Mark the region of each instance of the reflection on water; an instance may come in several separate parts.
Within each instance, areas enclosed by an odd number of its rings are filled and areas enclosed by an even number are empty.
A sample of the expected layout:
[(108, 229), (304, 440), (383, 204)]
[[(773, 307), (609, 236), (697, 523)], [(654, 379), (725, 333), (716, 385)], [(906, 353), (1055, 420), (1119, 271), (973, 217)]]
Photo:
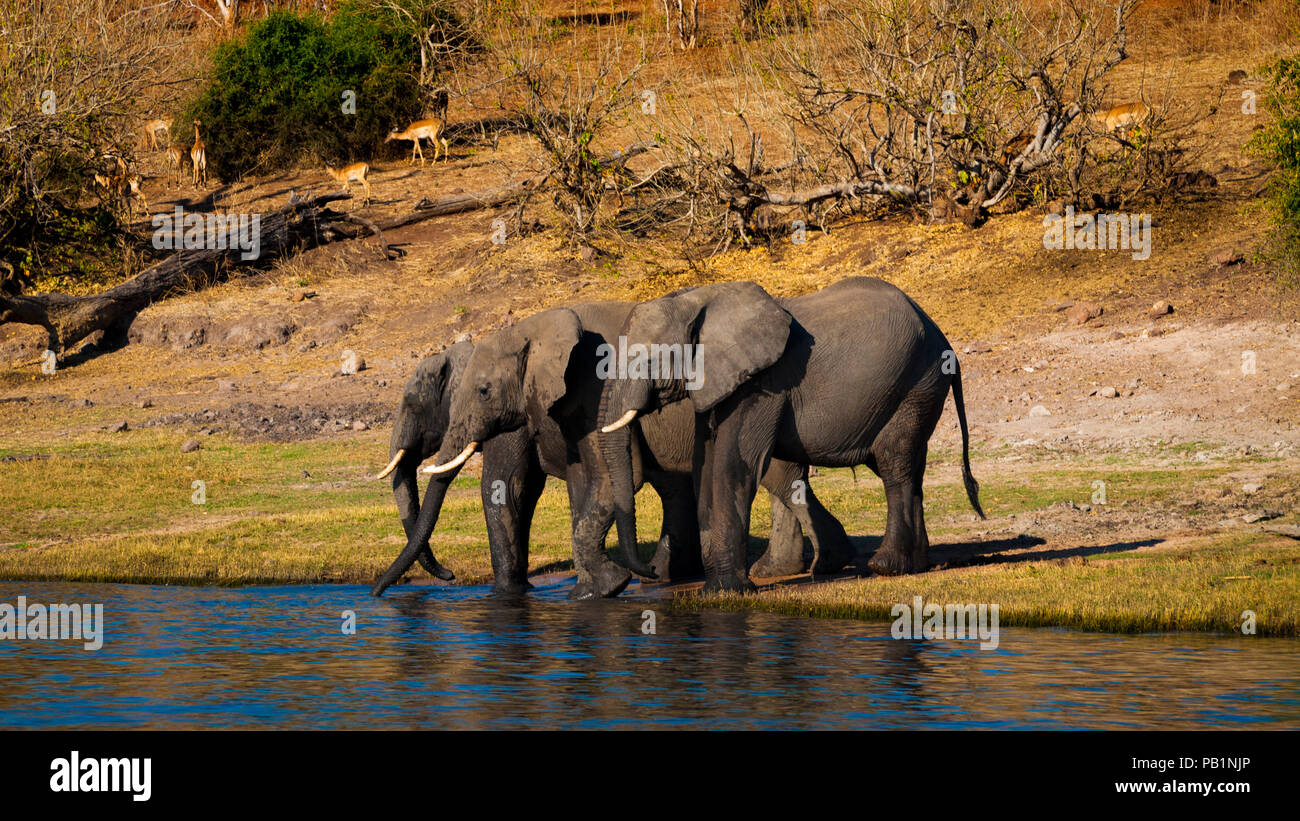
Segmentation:
[[(0, 601), (104, 603), (106, 639), (102, 651), (85, 652), (77, 642), (0, 641), (0, 727), (117, 728), (315, 727), (322, 728), (837, 728), (996, 727), (1109, 728), (1300, 727), (1300, 641), (1191, 635), (1120, 637), (1047, 630), (1003, 629), (998, 651), (978, 651), (976, 642), (895, 641), (885, 625), (743, 613), (668, 613), (661, 602), (626, 599), (575, 604), (563, 600), (568, 585), (550, 585), (520, 599), (493, 599), (480, 587), (405, 587), (375, 601), (363, 586), (306, 586), (229, 589), (108, 585), (0, 583)], [(655, 636), (642, 633), (642, 610), (657, 609)], [(356, 611), (356, 635), (343, 635), (341, 612)]]

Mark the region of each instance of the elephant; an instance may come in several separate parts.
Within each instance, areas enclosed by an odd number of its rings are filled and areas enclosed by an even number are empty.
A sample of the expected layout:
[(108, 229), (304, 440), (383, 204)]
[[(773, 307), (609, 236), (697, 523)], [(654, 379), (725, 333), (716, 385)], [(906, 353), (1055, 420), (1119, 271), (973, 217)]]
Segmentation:
[[(629, 435), (631, 481), (635, 489), (647, 481), (661, 497), (665, 520), (656, 552), (648, 564), (642, 562), (634, 542), (614, 563), (604, 549), (604, 538), (613, 524), (612, 485), (595, 449), (595, 429), (603, 383), (597, 372), (598, 353), (633, 310), (634, 302), (602, 302), (545, 310), (483, 339), (464, 357), (464, 348), (446, 359), (442, 381), (418, 383), (419, 373), (408, 387), (389, 450), (402, 473), (394, 478), (394, 490), (408, 540), (406, 548), (371, 592), (379, 595), (417, 560), (436, 563), (426, 548), (447, 486), (475, 449), (484, 449), (483, 496), (493, 558), (499, 588), (526, 584), (527, 525), (547, 474), (565, 479), (569, 497), (577, 583), (569, 595), (575, 599), (617, 596), (631, 580), (631, 570), (648, 579), (678, 579), (701, 574), (697, 509), (690, 470), (694, 445), (694, 414), (688, 406), (666, 407), (646, 416)], [(802, 526), (814, 544), (814, 561), (835, 570), (853, 557), (852, 547), (842, 527), (807, 487), (807, 467), (796, 463), (774, 462), (763, 483), (773, 492), (774, 528), (769, 550), (774, 557), (802, 556)], [(413, 519), (414, 469), (434, 450), (438, 454), (424, 502)], [(505, 506), (489, 500), (493, 480), (503, 478), (513, 500)], [(802, 490), (808, 501), (797, 510), (781, 510), (790, 487)]]
[(922, 485), (929, 441), (951, 387), (962, 437), (962, 479), (971, 506), (983, 518), (969, 459), (969, 440), (958, 360), (941, 331), (916, 303), (897, 287), (876, 278), (853, 276), (806, 296), (777, 300), (753, 282), (733, 282), (685, 289), (636, 306), (618, 335), (628, 349), (693, 352), (696, 373), (690, 381), (661, 366), (606, 382), (601, 400), (599, 444), (615, 486), (615, 514), (621, 546), (635, 543), (635, 504), (631, 484), (629, 422), (670, 403), (690, 403), (697, 419), (692, 473), (697, 497), (707, 592), (754, 590), (745, 565), (744, 541), (757, 479), (773, 459), (834, 468), (865, 464), (884, 480), (888, 519), (881, 544), (868, 563), (872, 571), (884, 575), (916, 572), (928, 568), (928, 540), (923, 517)]

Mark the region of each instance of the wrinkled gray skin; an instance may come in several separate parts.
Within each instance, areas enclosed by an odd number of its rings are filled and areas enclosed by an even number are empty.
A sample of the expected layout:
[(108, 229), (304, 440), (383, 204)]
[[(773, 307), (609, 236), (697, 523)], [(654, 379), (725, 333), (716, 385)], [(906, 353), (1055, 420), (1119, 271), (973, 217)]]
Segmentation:
[[(543, 312), (482, 340), (476, 348), (464, 343), (422, 363), (407, 388), (395, 426), (389, 457), (405, 446), (409, 452), (394, 475), (394, 491), (408, 539), (407, 547), (372, 591), (376, 596), (401, 576), (417, 558), (427, 567), (434, 561), (427, 545), (447, 486), (458, 471), (432, 475), (424, 504), (415, 511), (414, 475), (421, 461), (436, 452), (438, 465), (452, 460), (471, 440), (480, 442), (484, 460), (482, 490), (497, 590), (526, 589), (528, 526), (547, 474), (566, 479), (570, 502), (577, 581), (571, 598), (618, 595), (632, 576), (604, 552), (604, 537), (613, 523), (612, 486), (595, 447), (595, 426), (603, 384), (596, 374), (597, 347), (625, 321), (634, 303), (595, 303)], [(648, 481), (661, 496), (665, 521), (654, 558), (645, 566), (633, 547), (621, 557), (625, 565), (650, 578), (679, 579), (701, 574), (699, 534), (691, 473), (694, 421), (692, 409), (684, 405), (651, 414), (629, 434), (633, 488)], [(847, 561), (853, 553), (843, 529), (807, 489), (811, 514), (787, 510), (773, 497), (774, 527), (766, 559), (775, 573), (802, 570), (803, 522), (824, 562)], [(775, 462), (769, 480), (773, 486), (807, 486), (807, 467)], [(496, 479), (503, 479), (508, 501), (502, 506), (491, 499)]]
[[(630, 410), (647, 411), (685, 399), (697, 415), (696, 451), (693, 465), (708, 590), (752, 591), (745, 562), (745, 543), (756, 479), (773, 459), (830, 467), (868, 466), (884, 480), (888, 508), (885, 534), (869, 565), (880, 574), (903, 574), (928, 568), (928, 540), (923, 517), (922, 486), (928, 443), (951, 387), (962, 433), (964, 482), (971, 505), (982, 516), (976, 483), (969, 470), (967, 427), (957, 357), (935, 323), (904, 292), (876, 278), (846, 278), (814, 294), (777, 301), (753, 283), (728, 283), (689, 289), (637, 306), (620, 332), (632, 344), (690, 344), (696, 346), (704, 380), (692, 390), (682, 379), (625, 379), (608, 381), (602, 398), (601, 425), (609, 425)], [(629, 431), (625, 428), (598, 437), (613, 477), (620, 542), (635, 538), (635, 507), (630, 485)]]
[[(417, 477), (420, 464), (439, 449), (448, 425), (451, 392), (473, 350), (473, 344), (464, 341), (422, 360), (406, 385), (397, 412), (390, 442), (390, 459), (402, 448), (406, 452), (391, 477), (395, 502), (408, 541), (415, 527), (420, 509)], [(528, 446), (523, 434), (504, 438), (485, 452), (482, 488), (491, 489), (497, 479), (505, 481), (512, 491), (499, 515), (486, 518), (496, 593), (513, 593), (527, 590), (527, 541), (531, 516), (545, 476), (538, 475), (535, 453)], [(425, 537), (416, 556), (424, 568), (440, 579), (451, 580), (455, 575), (436, 561)], [(449, 482), (430, 481), (423, 506), (430, 511), (430, 533)], [(377, 585), (371, 593), (379, 596), (399, 575)]]

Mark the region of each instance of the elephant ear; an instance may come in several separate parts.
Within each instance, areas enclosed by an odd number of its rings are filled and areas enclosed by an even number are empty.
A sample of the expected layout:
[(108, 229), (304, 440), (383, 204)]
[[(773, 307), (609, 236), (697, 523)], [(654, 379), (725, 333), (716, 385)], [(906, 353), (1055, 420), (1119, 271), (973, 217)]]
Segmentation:
[(698, 303), (699, 308), (692, 319), (692, 339), (697, 346), (698, 387), (688, 391), (697, 413), (707, 411), (727, 397), (749, 378), (774, 364), (784, 353), (793, 319), (768, 293), (753, 282), (739, 282), (709, 286), (686, 293), (680, 299)]
[(524, 390), (528, 402), (537, 401), (543, 416), (565, 397), (567, 389), (565, 377), (572, 353), (582, 337), (583, 327), (579, 316), (570, 309), (562, 308), (543, 312), (521, 322), (515, 328), (524, 338), (521, 355), (524, 359)]

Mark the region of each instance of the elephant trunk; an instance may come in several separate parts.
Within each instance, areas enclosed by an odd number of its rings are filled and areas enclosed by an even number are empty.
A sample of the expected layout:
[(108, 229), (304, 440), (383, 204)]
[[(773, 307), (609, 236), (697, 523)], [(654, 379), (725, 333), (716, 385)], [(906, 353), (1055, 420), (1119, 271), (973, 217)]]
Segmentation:
[[(630, 425), (625, 424), (612, 432), (599, 432), (599, 448), (612, 488), (619, 547), (619, 562), (628, 569), (645, 578), (657, 578), (655, 571), (648, 565), (642, 562), (639, 556), (636, 528), (635, 493), (631, 453), (632, 442)], [(616, 410), (621, 406), (610, 398), (611, 390), (606, 390), (602, 396), (598, 418), (602, 424), (609, 424), (623, 414)]]
[[(413, 533), (419, 512), (417, 474), (420, 460), (417, 454), (408, 451), (401, 456), (392, 474), (392, 483), (393, 493), (405, 535), (409, 541)], [(454, 573), (440, 564), (432, 552), (426, 537), (417, 553), (417, 558), (426, 571), (438, 578), (449, 581), (454, 579)], [(439, 511), (434, 511), (433, 515), (436, 520)]]
[[(460, 469), (456, 469), (444, 474), (437, 475), (430, 480), (423, 502), (412, 526), (407, 526), (407, 513), (403, 511), (403, 524), (407, 531), (407, 543), (403, 551), (372, 589), (371, 595), (377, 597), (406, 573), (423, 552), (428, 552), (427, 543), (435, 527), (446, 492)], [(411, 484), (405, 485), (403, 479), (394, 478), (394, 491), (398, 496), (400, 507), (402, 496), (408, 496), (413, 501), (415, 491), (414, 472), (415, 466), (411, 466)], [(447, 581), (452, 577), (449, 571), (437, 564), (430, 556), (435, 568), (431, 572)], [(399, 492), (399, 483), (404, 486)]]

